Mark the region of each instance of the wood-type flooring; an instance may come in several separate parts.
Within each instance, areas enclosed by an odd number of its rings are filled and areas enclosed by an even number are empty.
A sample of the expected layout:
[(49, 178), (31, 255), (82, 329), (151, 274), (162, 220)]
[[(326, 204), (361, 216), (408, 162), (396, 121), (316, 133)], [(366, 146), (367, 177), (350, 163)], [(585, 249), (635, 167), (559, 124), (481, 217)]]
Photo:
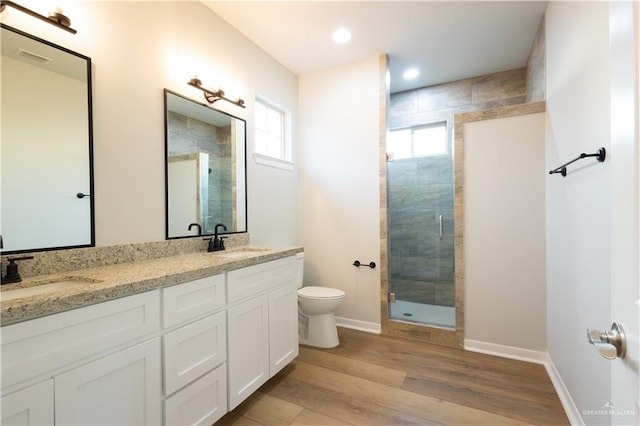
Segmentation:
[(323, 349), (301, 346), (299, 357), (234, 410), (223, 417), (216, 425), (489, 425), (569, 425), (568, 420), (544, 367), (540, 365), (409, 340), (339, 328), (340, 346), (330, 349)]

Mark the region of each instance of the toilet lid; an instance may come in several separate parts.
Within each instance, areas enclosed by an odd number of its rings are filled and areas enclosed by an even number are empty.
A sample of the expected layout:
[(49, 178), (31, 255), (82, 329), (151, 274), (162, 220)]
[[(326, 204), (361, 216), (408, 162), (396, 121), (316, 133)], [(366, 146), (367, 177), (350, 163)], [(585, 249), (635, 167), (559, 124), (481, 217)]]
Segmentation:
[(330, 288), (324, 287), (309, 286), (298, 289), (298, 295), (305, 298), (314, 299), (332, 299), (341, 298), (345, 296), (345, 292), (341, 290)]

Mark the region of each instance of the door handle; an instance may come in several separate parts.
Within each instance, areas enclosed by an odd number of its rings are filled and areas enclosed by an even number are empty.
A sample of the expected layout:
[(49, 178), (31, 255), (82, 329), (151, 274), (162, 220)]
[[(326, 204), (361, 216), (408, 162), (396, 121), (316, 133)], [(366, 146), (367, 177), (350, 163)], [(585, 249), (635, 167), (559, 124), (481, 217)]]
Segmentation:
[(614, 322), (611, 327), (611, 331), (604, 331), (587, 329), (588, 342), (595, 346), (599, 353), (605, 358), (612, 360), (616, 359), (617, 357), (624, 358), (626, 354), (626, 336), (623, 328), (621, 324)]
[(444, 233), (443, 226), (443, 215), (439, 215), (439, 236), (440, 240), (443, 240)]

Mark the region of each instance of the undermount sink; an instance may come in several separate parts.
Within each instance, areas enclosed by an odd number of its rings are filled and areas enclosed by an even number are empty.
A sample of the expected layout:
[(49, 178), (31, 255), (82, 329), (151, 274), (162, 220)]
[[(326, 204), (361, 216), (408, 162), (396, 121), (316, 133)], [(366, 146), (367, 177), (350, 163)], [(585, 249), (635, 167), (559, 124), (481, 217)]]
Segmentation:
[(245, 257), (267, 252), (272, 250), (267, 248), (251, 247), (246, 247), (244, 248), (232, 249), (228, 250), (215, 252), (215, 255), (228, 258)]
[(41, 284), (35, 284), (31, 286), (12, 289), (5, 289), (0, 294), (0, 299), (7, 301), (22, 298), (40, 295), (53, 292), (59, 291), (74, 285), (91, 283), (93, 281), (80, 278), (64, 278), (59, 281), (55, 281)]
[(251, 253), (241, 251), (237, 251), (239, 252), (221, 252), (215, 253), (218, 255), (224, 257), (241, 257), (246, 256)]

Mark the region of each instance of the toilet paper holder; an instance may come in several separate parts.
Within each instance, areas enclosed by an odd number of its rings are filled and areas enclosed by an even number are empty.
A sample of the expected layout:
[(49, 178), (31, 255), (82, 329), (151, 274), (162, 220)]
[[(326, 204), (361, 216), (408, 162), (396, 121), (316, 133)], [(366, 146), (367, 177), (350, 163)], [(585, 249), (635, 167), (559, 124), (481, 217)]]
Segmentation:
[(367, 266), (373, 269), (376, 267), (376, 263), (372, 261), (367, 264), (362, 263), (358, 260), (356, 260), (353, 262), (353, 266), (359, 267), (362, 266)]
[(616, 359), (617, 357), (624, 358), (626, 354), (626, 336), (623, 328), (621, 324), (617, 322), (613, 322), (611, 326), (611, 331), (604, 331), (587, 329), (588, 342), (596, 347), (599, 353), (605, 358), (612, 360)]

